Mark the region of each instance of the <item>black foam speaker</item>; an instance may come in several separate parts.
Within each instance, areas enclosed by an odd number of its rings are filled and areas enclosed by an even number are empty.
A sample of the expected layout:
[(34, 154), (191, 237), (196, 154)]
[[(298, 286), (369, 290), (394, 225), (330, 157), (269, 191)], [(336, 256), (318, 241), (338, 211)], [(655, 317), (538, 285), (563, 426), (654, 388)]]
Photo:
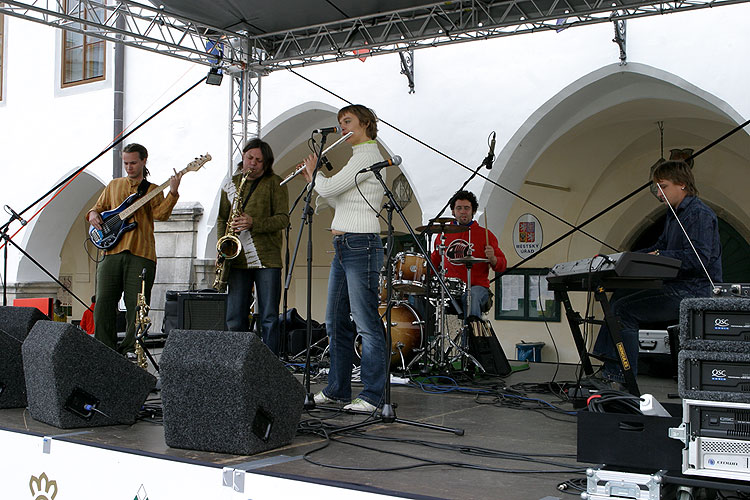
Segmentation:
[(22, 408), (27, 406), (27, 400), (21, 350), (22, 345), (33, 325), (40, 320), (48, 320), (49, 318), (34, 307), (22, 307), (0, 306), (0, 408)]
[(32, 418), (59, 428), (90, 427), (134, 423), (144, 401), (156, 383), (156, 378), (84, 332), (70, 324), (47, 321), (37, 321), (22, 346), (22, 353), (29, 409)]
[(172, 447), (244, 455), (251, 455), (290, 443), (296, 433), (305, 397), (305, 390), (292, 374), (262, 342), (256, 335), (250, 332), (204, 331), (175, 329), (170, 333), (161, 358), (163, 417), (166, 444)]

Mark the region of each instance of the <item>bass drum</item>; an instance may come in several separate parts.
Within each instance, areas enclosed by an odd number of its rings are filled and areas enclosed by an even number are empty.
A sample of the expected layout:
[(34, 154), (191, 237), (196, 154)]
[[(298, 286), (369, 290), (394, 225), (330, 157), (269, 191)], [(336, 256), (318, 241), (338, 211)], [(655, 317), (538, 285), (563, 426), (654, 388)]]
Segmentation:
[[(409, 363), (416, 355), (418, 350), (423, 344), (423, 322), (413, 308), (407, 302), (399, 302), (394, 305), (391, 310), (391, 360), (390, 365), (391, 369), (405, 370)], [(361, 336), (357, 335), (355, 339), (355, 352), (361, 360)], [(379, 311), (385, 328), (385, 321), (386, 304), (380, 304)]]

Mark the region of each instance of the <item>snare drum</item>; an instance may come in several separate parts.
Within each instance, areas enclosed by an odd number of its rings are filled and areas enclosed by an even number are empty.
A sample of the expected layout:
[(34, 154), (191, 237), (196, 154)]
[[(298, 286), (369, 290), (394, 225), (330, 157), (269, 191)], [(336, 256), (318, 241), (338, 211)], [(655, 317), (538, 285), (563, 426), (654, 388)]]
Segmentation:
[[(395, 303), (391, 310), (391, 360), (390, 365), (392, 369), (404, 369), (416, 354), (415, 350), (421, 348), (423, 341), (423, 323), (414, 309), (406, 302)], [(361, 336), (357, 335), (355, 342), (357, 356), (361, 358)], [(379, 312), (383, 317), (382, 321), (385, 329), (385, 319), (386, 305), (379, 305)]]
[(426, 281), (427, 261), (425, 257), (419, 254), (412, 252), (401, 252), (396, 255), (394, 265), (393, 288), (407, 294), (424, 294), (426, 291)]
[[(466, 290), (466, 284), (461, 279), (453, 277), (446, 277), (444, 279), (447, 288), (451, 296), (457, 300), (461, 298)], [(440, 298), (441, 287), (436, 277), (433, 277), (430, 284), (430, 293), (433, 298)]]

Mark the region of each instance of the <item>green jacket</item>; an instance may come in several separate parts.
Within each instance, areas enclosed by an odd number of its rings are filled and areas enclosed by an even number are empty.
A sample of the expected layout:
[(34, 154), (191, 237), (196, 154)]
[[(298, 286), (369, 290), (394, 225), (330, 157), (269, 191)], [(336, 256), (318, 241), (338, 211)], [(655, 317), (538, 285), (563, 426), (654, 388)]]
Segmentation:
[[(276, 174), (261, 177), (256, 188), (248, 198), (253, 181), (248, 180), (243, 188), (242, 197), (243, 212), (252, 217), (253, 222), (250, 231), (242, 231), (236, 235), (242, 243), (243, 248), (239, 256), (231, 261), (232, 268), (282, 268), (281, 252), (283, 241), (283, 231), (289, 223), (288, 210), (288, 191), (286, 186), (280, 186), (281, 178)], [(217, 238), (224, 237), (235, 195), (241, 179), (241, 174), (237, 173), (222, 185), (219, 212), (217, 219)]]

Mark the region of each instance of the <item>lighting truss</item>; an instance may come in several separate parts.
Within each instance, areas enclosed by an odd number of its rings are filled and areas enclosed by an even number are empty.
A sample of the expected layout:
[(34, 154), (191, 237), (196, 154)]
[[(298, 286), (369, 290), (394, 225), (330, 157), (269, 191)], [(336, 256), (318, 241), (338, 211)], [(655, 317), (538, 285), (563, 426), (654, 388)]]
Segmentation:
[(266, 71), (362, 57), (362, 51), (374, 55), (542, 31), (559, 31), (572, 27), (746, 2), (748, 0), (692, 0), (663, 2), (628, 0), (455, 0), (411, 8), (250, 37), (262, 59), (253, 63)]
[[(645, 0), (453, 0), (271, 33), (249, 34), (244, 31), (230, 31), (210, 26), (170, 13), (164, 9), (125, 0), (108, 5), (102, 1), (86, 0), (66, 0), (80, 5), (77, 9), (68, 9), (73, 15), (63, 13), (62, 0), (5, 0), (0, 5), (1, 13), (61, 28), (206, 65), (250, 69), (260, 75), (276, 70), (362, 57), (363, 53), (374, 55), (542, 31), (559, 31), (578, 26), (741, 3), (749, 0), (691, 0), (660, 2)], [(206, 48), (216, 46), (221, 47), (221, 57), (214, 56)], [(126, 20), (124, 29), (117, 29), (116, 20), (122, 15)]]
[[(169, 14), (162, 9), (126, 0), (117, 3), (91, 0), (28, 0), (24, 1), (4, 0), (0, 4), (0, 13), (101, 39), (118, 43), (205, 65), (226, 67), (243, 64), (250, 59), (242, 50), (248, 46), (242, 41), (246, 38), (241, 34), (203, 25), (186, 18)], [(125, 23), (117, 24), (118, 18), (123, 18)], [(67, 14), (63, 3), (67, 3)]]

